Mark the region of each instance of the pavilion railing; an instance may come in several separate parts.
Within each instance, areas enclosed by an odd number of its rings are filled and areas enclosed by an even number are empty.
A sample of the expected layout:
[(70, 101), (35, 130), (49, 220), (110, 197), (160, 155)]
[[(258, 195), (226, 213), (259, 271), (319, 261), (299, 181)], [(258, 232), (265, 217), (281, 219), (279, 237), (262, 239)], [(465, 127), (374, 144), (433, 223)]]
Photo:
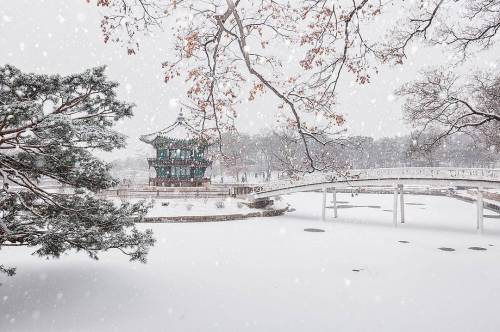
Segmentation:
[(212, 162), (205, 159), (167, 159), (147, 158), (149, 166), (165, 166), (169, 165), (180, 166), (187, 166), (194, 165), (194, 166), (198, 165), (209, 166)]

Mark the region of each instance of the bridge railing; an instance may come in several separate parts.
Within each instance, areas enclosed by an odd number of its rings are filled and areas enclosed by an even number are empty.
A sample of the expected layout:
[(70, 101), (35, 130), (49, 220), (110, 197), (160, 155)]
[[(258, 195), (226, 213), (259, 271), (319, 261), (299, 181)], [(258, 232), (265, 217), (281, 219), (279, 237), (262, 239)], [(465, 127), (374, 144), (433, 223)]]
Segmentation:
[(370, 169), (348, 170), (349, 174), (353, 176), (357, 176), (362, 179), (380, 179), (394, 178), (409, 179), (413, 178), (426, 179), (451, 179), (476, 180), (495, 181), (500, 180), (500, 169), (476, 168), (460, 168), (438, 167), (409, 167), (407, 168), (388, 168)]
[(293, 179), (289, 178), (271, 182), (262, 185), (257, 192), (263, 192), (318, 183), (331, 182), (347, 182), (352, 181), (354, 187), (356, 185), (356, 181), (363, 180), (392, 179), (423, 179), (456, 180), (466, 180), (487, 181), (500, 182), (500, 169), (474, 168), (425, 167), (408, 167), (406, 168), (389, 168), (367, 169), (353, 169), (332, 173), (319, 173), (307, 174), (297, 179)]

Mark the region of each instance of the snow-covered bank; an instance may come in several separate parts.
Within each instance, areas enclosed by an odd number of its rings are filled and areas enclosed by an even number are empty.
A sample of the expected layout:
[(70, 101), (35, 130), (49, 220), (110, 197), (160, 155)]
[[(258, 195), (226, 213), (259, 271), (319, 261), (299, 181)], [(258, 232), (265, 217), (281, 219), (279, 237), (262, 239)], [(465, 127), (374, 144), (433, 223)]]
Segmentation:
[[(250, 208), (247, 200), (229, 197), (222, 199), (207, 198), (173, 199), (146, 199), (145, 201), (152, 205), (147, 214), (145, 221), (152, 220), (156, 223), (162, 219), (166, 219), (174, 220), (178, 218), (189, 220), (191, 216), (193, 220), (203, 219), (204, 216), (234, 216), (239, 215), (243, 216), (265, 211), (261, 209)], [(286, 203), (279, 201), (275, 201), (273, 205), (268, 208), (271, 210), (283, 210), (287, 207)], [(125, 201), (132, 203), (141, 201), (141, 199), (133, 198)], [(123, 201), (117, 198), (112, 199), (117, 205)], [(210, 221), (208, 217), (206, 221)]]
[[(12, 278), (0, 277), (0, 331), (310, 331), (497, 331), (500, 323), (497, 307), (500, 297), (500, 215), (485, 210), (485, 236), (475, 234), (475, 205), (445, 197), (407, 195), (406, 224), (392, 228), (392, 207), (392, 195), (358, 195), (339, 194), (339, 219), (333, 222), (331, 209), (327, 210), (329, 222), (321, 222), (321, 193), (301, 193), (282, 197), (297, 210), (281, 217), (238, 222), (140, 225), (153, 228), (158, 242), (151, 252), (147, 265), (128, 263), (126, 258), (115, 252), (105, 254), (99, 262), (91, 261), (81, 253), (49, 261), (27, 256), (28, 249), (8, 248), (0, 251), (0, 262), (18, 267), (18, 275)], [(324, 229), (323, 233), (303, 232), (306, 227)], [(486, 251), (468, 250), (472, 246), (484, 247)], [(454, 248), (453, 252), (440, 251), (440, 247)]]
[[(249, 213), (253, 210), (244, 205), (242, 200), (230, 198), (220, 199), (201, 199), (191, 199), (187, 200), (183, 199), (157, 199), (152, 201), (153, 205), (149, 211), (147, 217), (191, 216), (210, 215), (221, 215), (233, 213)], [(130, 199), (131, 202), (139, 201), (139, 199)]]

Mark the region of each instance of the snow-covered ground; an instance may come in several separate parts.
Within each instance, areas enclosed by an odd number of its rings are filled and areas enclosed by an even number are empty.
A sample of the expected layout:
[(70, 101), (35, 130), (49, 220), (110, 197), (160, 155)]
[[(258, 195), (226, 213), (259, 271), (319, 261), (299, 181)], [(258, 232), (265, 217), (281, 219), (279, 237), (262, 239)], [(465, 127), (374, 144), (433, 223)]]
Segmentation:
[[(202, 199), (196, 199), (192, 198), (188, 199), (164, 199), (146, 200), (146, 202), (152, 203), (152, 206), (148, 212), (147, 217), (160, 217), (183, 216), (225, 215), (228, 214), (244, 214), (256, 211), (243, 204), (244, 200), (229, 197), (217, 199), (216, 198)], [(133, 198), (126, 201), (133, 203), (142, 200)], [(115, 203), (119, 203), (121, 199), (114, 198)], [(283, 204), (277, 204), (278, 207), (282, 207)]]
[[(115, 252), (102, 255), (100, 261), (91, 261), (81, 253), (47, 261), (26, 255), (30, 249), (8, 248), (0, 251), (0, 263), (19, 267), (17, 275), (11, 278), (0, 276), (0, 331), (288, 331), (498, 331), (500, 326), (498, 307), (500, 300), (500, 219), (498, 214), (485, 210), (485, 236), (475, 234), (475, 205), (445, 197), (406, 196), (406, 224), (392, 228), (392, 207), (392, 195), (365, 194), (353, 197), (348, 194), (338, 194), (340, 207), (338, 220), (331, 221), (332, 210), (328, 209), (329, 222), (320, 221), (321, 193), (301, 193), (283, 197), (297, 210), (284, 216), (230, 222), (139, 225), (153, 228), (158, 242), (151, 252), (148, 265), (129, 263), (125, 257)], [(322, 229), (326, 232), (304, 232), (306, 228)], [(484, 247), (486, 251), (473, 251), (468, 247)], [(440, 247), (450, 247), (456, 251), (441, 251)]]

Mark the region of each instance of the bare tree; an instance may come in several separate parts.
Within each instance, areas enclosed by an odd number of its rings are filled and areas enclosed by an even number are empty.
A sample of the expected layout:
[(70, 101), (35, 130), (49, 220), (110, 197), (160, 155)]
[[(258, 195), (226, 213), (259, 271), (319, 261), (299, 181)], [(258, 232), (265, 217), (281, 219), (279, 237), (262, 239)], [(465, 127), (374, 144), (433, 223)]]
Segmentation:
[(177, 20), (174, 32), (176, 41), (172, 58), (164, 63), (166, 82), (181, 76), (189, 84), (186, 105), (191, 111), (191, 120), (197, 121), (207, 134), (221, 137), (221, 133), (234, 128), (235, 107), (238, 103), (251, 101), (267, 91), (278, 99), (282, 117), (281, 128), (294, 129), (303, 148), (304, 163), (299, 171), (326, 170), (325, 165), (321, 166), (316, 163), (311, 153), (311, 144), (329, 145), (333, 143), (345, 120), (335, 107), (335, 98), (338, 82), (345, 72), (351, 72), (361, 85), (370, 81), (370, 58), (376, 56), (372, 46), (363, 35), (362, 22), (367, 22), (378, 15), (382, 6), (381, 1), (371, 0), (348, 1), (308, 0), (292, 3), (288, 1), (268, 1), (212, 0), (204, 1), (182, 0), (173, 1), (145, 0), (99, 0), (98, 4), (108, 9), (101, 25), (106, 40), (125, 42), (129, 53), (134, 53), (138, 50), (137, 33), (141, 31), (149, 33), (159, 27), (166, 26), (166, 19)]
[[(210, 0), (204, 1), (182, 0), (98, 0), (98, 4), (106, 9), (102, 25), (105, 41), (111, 40), (125, 43), (130, 54), (138, 51), (138, 32), (149, 34), (175, 20), (174, 34), (175, 40), (172, 56), (164, 64), (166, 82), (182, 77), (189, 85), (185, 105), (190, 111), (190, 118), (201, 126), (205, 134), (218, 137), (220, 143), (223, 132), (234, 130), (234, 120), (237, 116), (236, 106), (240, 103), (250, 102), (264, 93), (270, 93), (279, 101), (280, 119), (278, 132), (290, 134), (286, 139), (300, 144), (303, 163), (294, 163), (293, 172), (307, 172), (332, 169), (336, 163), (317, 161), (316, 145), (320, 145), (324, 154), (337, 143), (345, 119), (335, 106), (338, 83), (346, 72), (350, 72), (360, 84), (368, 83), (372, 74), (377, 72), (376, 65), (380, 63), (403, 64), (409, 44), (420, 40), (432, 45), (444, 45), (452, 51), (458, 62), (466, 60), (469, 55), (493, 45), (500, 23), (500, 0), (476, 0), (472, 1), (434, 0), (409, 3), (403, 1), (355, 0), (335, 1), (331, 0), (271, 1)], [(384, 39), (369, 40), (365, 33), (384, 10), (395, 5), (402, 5), (401, 18)], [(454, 121), (451, 114), (444, 128)], [(496, 114), (491, 108), (487, 113)], [(284, 158), (283, 165), (290, 165)], [(450, 133), (458, 129), (454, 126)]]
[[(430, 149), (444, 138), (459, 132), (464, 132), (477, 138), (483, 138), (493, 145), (499, 143), (500, 121), (499, 96), (500, 90), (500, 73), (495, 69), (470, 75), (459, 75), (455, 69), (433, 69), (422, 72), (420, 79), (406, 84), (399, 89), (398, 94), (406, 98), (403, 110), (406, 120), (414, 126), (417, 131), (415, 139), (419, 148)], [(403, 18), (391, 32), (391, 38), (384, 44), (380, 53), (384, 61), (402, 63), (406, 57), (407, 48), (411, 43), (419, 40), (431, 45), (440, 45), (452, 51), (451, 55), (456, 65), (464, 62), (477, 52), (487, 49), (495, 43), (498, 37), (497, 33), (500, 28), (500, 0), (455, 1), (449, 0), (434, 0), (432, 1), (415, 3), (408, 17)]]
[(399, 20), (390, 32), (389, 37), (379, 52), (385, 61), (393, 61), (401, 64), (406, 57), (406, 52), (410, 44), (415, 41), (423, 41), (431, 45), (443, 45), (451, 48), (460, 61), (466, 60), (468, 56), (478, 51), (486, 49), (493, 45), (496, 41), (497, 33), (500, 28), (500, 0), (475, 0), (467, 1), (445, 0), (415, 1), (409, 9), (409, 13)]
[(235, 131), (230, 133), (226, 133), (223, 135), (221, 145), (223, 150), (223, 154), (217, 154), (215, 158), (219, 158), (222, 167), (230, 171), (235, 178), (238, 183), (241, 179), (240, 174), (245, 171), (248, 164), (248, 144), (249, 137), (238, 135)]
[[(425, 148), (431, 147), (446, 137), (459, 132), (463, 132), (472, 135), (480, 135), (493, 143), (500, 142), (500, 74), (478, 73), (472, 77), (469, 82), (463, 82), (458, 75), (450, 71), (436, 70), (424, 72), (421, 79), (405, 84), (397, 92), (406, 98), (403, 110), (406, 120), (418, 128), (415, 139)], [(432, 131), (433, 135), (422, 135), (422, 133)]]

